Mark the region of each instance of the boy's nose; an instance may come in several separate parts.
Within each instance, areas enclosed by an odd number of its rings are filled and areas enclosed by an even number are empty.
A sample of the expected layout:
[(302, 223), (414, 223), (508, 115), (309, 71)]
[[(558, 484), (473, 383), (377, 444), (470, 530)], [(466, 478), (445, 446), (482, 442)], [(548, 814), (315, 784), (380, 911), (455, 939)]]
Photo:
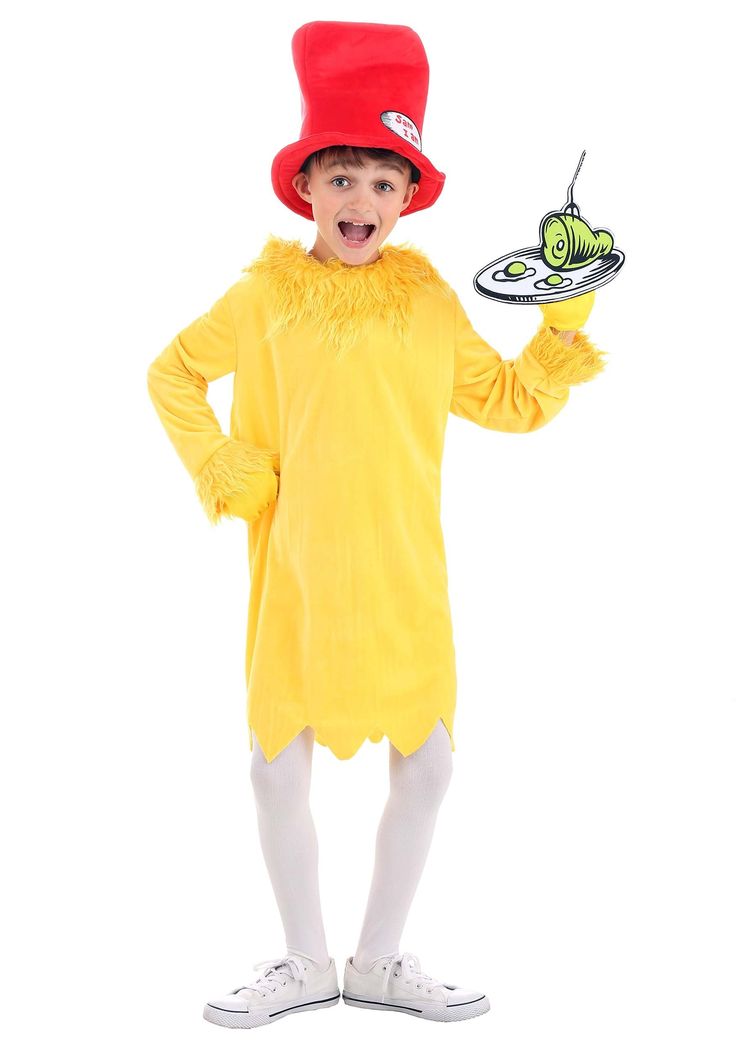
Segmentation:
[(366, 193), (364, 194), (356, 194), (352, 199), (350, 203), (350, 207), (352, 214), (363, 216), (369, 214), (371, 206), (370, 201), (370, 196)]

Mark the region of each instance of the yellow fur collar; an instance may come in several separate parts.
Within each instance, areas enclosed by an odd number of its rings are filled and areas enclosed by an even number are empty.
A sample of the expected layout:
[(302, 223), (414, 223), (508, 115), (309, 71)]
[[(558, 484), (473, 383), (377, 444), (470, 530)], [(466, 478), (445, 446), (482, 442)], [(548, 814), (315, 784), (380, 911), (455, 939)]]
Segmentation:
[(310, 255), (300, 241), (283, 239), (270, 234), (259, 258), (243, 268), (243, 272), (263, 273), (267, 279), (271, 320), (266, 339), (304, 319), (317, 325), (324, 341), (339, 357), (355, 343), (366, 323), (380, 321), (389, 324), (394, 330), (398, 341), (404, 345), (414, 295), (430, 286), (449, 299), (452, 290), (422, 251), (405, 242), (399, 245), (385, 244), (379, 248), (379, 258), (370, 264), (350, 265), (335, 257), (323, 263)]

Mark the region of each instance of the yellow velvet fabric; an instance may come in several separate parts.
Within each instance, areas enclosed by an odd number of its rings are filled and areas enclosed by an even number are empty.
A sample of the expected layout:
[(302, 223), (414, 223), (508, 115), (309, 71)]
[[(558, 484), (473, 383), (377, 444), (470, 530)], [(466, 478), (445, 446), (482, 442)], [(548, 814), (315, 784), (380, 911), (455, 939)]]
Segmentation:
[[(604, 368), (603, 354), (579, 331), (570, 347), (542, 324), (515, 360), (506, 360), (474, 330), (457, 296), (421, 251), (409, 244), (383, 245), (375, 262), (354, 267), (337, 259), (319, 262), (300, 243), (270, 236), (260, 254), (209, 311), (182, 330), (148, 368), (148, 389), (157, 412), (212, 522), (232, 513), (247, 519), (250, 586), (245, 661), (248, 723), (270, 762), (307, 724), (315, 729), (315, 739), (343, 760), (353, 756), (365, 739), (380, 741), (385, 734), (404, 756), (419, 748), (441, 718), (452, 739), (456, 697), (455, 660), (440, 509), (440, 473), (448, 411), (488, 429), (524, 433), (546, 425), (565, 406), (571, 385), (589, 380)], [(234, 377), (229, 436), (224, 435), (207, 400), (208, 383), (231, 372)]]

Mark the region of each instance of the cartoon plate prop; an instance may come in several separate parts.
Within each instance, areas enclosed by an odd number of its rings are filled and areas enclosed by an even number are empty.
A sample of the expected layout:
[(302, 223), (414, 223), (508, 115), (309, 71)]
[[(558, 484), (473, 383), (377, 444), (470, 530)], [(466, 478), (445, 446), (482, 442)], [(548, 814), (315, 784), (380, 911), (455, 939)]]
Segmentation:
[(603, 228), (593, 230), (583, 217), (573, 199), (573, 187), (585, 155), (584, 149), (569, 189), (567, 201), (561, 210), (547, 213), (540, 224), (539, 244), (510, 253), (495, 260), (478, 271), (473, 280), (475, 290), (485, 297), (508, 303), (536, 304), (560, 301), (578, 296), (600, 287), (613, 279), (624, 263), (624, 253), (614, 246), (613, 233)]

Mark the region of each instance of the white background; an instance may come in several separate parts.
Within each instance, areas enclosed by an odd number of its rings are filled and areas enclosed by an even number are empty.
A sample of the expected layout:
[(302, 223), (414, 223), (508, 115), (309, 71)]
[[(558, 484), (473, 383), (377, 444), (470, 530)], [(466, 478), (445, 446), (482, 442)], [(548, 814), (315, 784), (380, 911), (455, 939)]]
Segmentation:
[[(600, 290), (585, 332), (609, 356), (605, 374), (574, 389), (561, 416), (531, 435), (506, 435), (449, 417), (443, 471), (443, 514), (459, 675), (454, 773), (402, 941), (431, 975), (487, 991), (492, 1012), (451, 1030), (458, 1046), (579, 1051), (655, 1048), (732, 1051), (736, 1037), (734, 802), (734, 436), (732, 46), (716, 4), (473, 4), (375, 3), (367, 10), (338, 4), (148, 3), (28, 4), (5, 10), (0, 38), (3, 97), (3, 640), (3, 1042), (9, 1047), (211, 1047), (238, 1040), (201, 1019), (204, 1000), (252, 979), (253, 962), (283, 953), (283, 932), (260, 850), (249, 773), (243, 661), (248, 584), (245, 522), (210, 525), (149, 401), (145, 370), (162, 348), (235, 280), (271, 232), (312, 246), (315, 226), (281, 206), (270, 185), (271, 158), (300, 131), (300, 103), (290, 47), (297, 26), (318, 18), (410, 24), (422, 37), (431, 66), (423, 150), (448, 179), (434, 207), (399, 221), (389, 240), (416, 244), (456, 288), (477, 330), (506, 357), (516, 357), (539, 323), (538, 308), (496, 305), (474, 293), (471, 277), (494, 256), (535, 241), (542, 214), (562, 205), (581, 151), (588, 150), (574, 193), (584, 218), (612, 230), (627, 260), (616, 280)], [(388, 789), (386, 739), (343, 762), (316, 745), (311, 803), (319, 834), (321, 888), (328, 945), (339, 971), (356, 945), (372, 869), (374, 837)], [(393, 1014), (351, 1012), (342, 1004), (333, 1012), (292, 1016), (260, 1040), (343, 1039), (358, 1049), (407, 1036), (444, 1047), (447, 1031)], [(232, 381), (211, 385), (210, 401), (226, 427)]]

